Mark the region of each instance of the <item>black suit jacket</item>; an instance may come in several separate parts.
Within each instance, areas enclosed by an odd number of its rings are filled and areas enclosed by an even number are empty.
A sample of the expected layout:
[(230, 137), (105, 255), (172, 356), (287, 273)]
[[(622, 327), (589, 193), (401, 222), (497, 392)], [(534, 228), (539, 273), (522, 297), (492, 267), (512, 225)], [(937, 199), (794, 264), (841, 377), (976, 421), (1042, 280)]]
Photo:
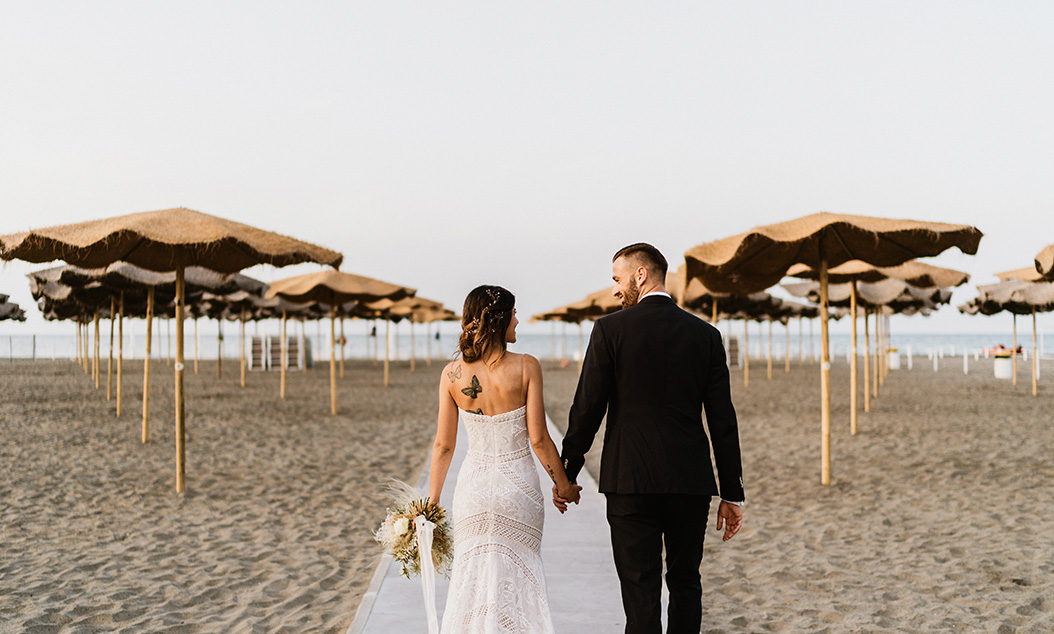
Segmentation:
[[(592, 444), (606, 412), (607, 422), (602, 455), (599, 488), (602, 493), (631, 494), (655, 493), (717, 495), (728, 501), (744, 501), (738, 425), (730, 394), (729, 375), (721, 335), (716, 328), (678, 307), (666, 296), (648, 296), (635, 305), (598, 320), (594, 325), (570, 415), (562, 456), (569, 479), (574, 480), (584, 463), (584, 455)], [(715, 479), (708, 440), (702, 418), (704, 408), (720, 484)]]

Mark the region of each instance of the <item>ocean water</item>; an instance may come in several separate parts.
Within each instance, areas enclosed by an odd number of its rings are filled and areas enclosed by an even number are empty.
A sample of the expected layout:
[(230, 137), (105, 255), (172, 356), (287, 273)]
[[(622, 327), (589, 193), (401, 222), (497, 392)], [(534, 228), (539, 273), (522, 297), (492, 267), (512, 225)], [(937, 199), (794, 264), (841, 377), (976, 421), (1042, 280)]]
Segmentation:
[[(893, 346), (901, 352), (921, 356), (937, 353), (946, 356), (960, 356), (965, 352), (972, 355), (999, 344), (1010, 347), (1012, 333), (945, 334), (915, 334), (894, 332), (891, 338)], [(413, 339), (405, 325), (391, 331), (389, 345), (390, 359), (407, 361), (413, 353), (420, 359), (451, 359), (456, 348), (457, 332), (456, 324), (446, 324), (437, 340), (434, 328), (427, 337), (421, 325), (415, 328)], [(0, 335), (0, 359), (68, 359), (75, 355), (75, 335)], [(551, 334), (521, 334), (517, 342), (509, 347), (512, 351), (529, 353), (541, 359), (578, 359), (582, 348), (588, 343), (589, 325), (583, 328), (580, 341), (578, 328), (557, 329)], [(226, 326), (221, 350), (215, 331), (195, 337), (191, 327), (185, 333), (185, 358), (194, 359), (196, 341), (200, 360), (216, 359), (221, 353), (224, 358), (237, 359), (240, 353), (237, 326)], [(378, 330), (378, 336), (370, 336), (362, 323), (354, 323), (355, 332), (345, 329), (344, 357), (349, 359), (384, 358), (385, 339), (383, 325)], [(791, 326), (788, 351), (792, 357), (818, 357), (820, 353), (819, 329), (810, 337), (807, 327), (800, 342), (797, 329)], [(302, 333), (315, 360), (329, 359), (328, 332), (309, 324)], [(145, 355), (145, 331), (125, 327), (124, 357), (140, 359)], [(768, 328), (750, 324), (749, 347), (752, 358), (765, 356), (768, 345)], [(174, 337), (169, 338), (163, 326), (160, 338), (154, 332), (153, 357), (164, 358), (174, 354)], [(775, 357), (782, 359), (788, 347), (787, 333), (779, 324), (773, 328), (772, 349)], [(832, 358), (847, 357), (851, 336), (833, 333), (830, 337)], [(1054, 334), (1040, 333), (1038, 345), (1041, 356), (1054, 357)], [(726, 338), (730, 335), (736, 338), (740, 351), (743, 343), (743, 323), (736, 322), (721, 328)], [(278, 329), (256, 329), (250, 325), (245, 336), (278, 337)], [(1031, 352), (1032, 336), (1030, 331), (1018, 332), (1018, 345)], [(106, 358), (109, 348), (108, 327), (102, 334), (100, 354)], [(300, 327), (289, 329), (289, 337), (301, 337)], [(863, 355), (864, 342), (860, 332), (857, 351)]]

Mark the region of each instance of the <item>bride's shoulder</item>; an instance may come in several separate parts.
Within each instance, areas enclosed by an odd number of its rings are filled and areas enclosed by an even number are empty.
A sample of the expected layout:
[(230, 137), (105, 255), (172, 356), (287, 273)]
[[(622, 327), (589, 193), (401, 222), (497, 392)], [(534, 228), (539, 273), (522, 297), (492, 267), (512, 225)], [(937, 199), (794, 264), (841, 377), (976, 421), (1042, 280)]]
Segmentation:
[(529, 354), (523, 353), (525, 354), (518, 355), (522, 357), (522, 364), (525, 373), (529, 375), (541, 375), (541, 365), (537, 358)]
[(447, 364), (442, 370), (441, 381), (445, 383), (455, 383), (460, 379), (464, 373), (464, 367), (465, 363), (459, 359), (455, 359)]

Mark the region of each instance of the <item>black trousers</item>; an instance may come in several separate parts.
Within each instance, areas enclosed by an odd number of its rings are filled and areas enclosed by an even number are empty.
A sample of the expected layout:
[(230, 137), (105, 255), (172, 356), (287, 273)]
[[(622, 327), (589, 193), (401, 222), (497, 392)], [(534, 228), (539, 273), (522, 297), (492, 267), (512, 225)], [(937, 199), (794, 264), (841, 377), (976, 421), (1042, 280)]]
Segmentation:
[(607, 498), (607, 513), (616, 568), (620, 580), (623, 603), (627, 619), (625, 634), (661, 634), (661, 594), (663, 546), (666, 552), (666, 583), (670, 594), (667, 634), (699, 634), (701, 627), (701, 594), (700, 571), (705, 531), (711, 497), (699, 495), (649, 494), (609, 494)]

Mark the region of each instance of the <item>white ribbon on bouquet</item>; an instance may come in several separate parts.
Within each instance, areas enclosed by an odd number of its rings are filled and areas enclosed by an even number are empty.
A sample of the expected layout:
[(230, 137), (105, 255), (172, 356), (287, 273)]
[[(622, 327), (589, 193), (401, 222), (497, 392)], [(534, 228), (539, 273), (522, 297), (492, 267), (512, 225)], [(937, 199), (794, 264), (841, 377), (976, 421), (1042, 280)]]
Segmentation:
[(429, 634), (439, 634), (435, 595), (436, 577), (435, 568), (432, 556), (433, 533), (436, 525), (419, 514), (414, 520), (420, 564), (423, 596), (428, 624)]

